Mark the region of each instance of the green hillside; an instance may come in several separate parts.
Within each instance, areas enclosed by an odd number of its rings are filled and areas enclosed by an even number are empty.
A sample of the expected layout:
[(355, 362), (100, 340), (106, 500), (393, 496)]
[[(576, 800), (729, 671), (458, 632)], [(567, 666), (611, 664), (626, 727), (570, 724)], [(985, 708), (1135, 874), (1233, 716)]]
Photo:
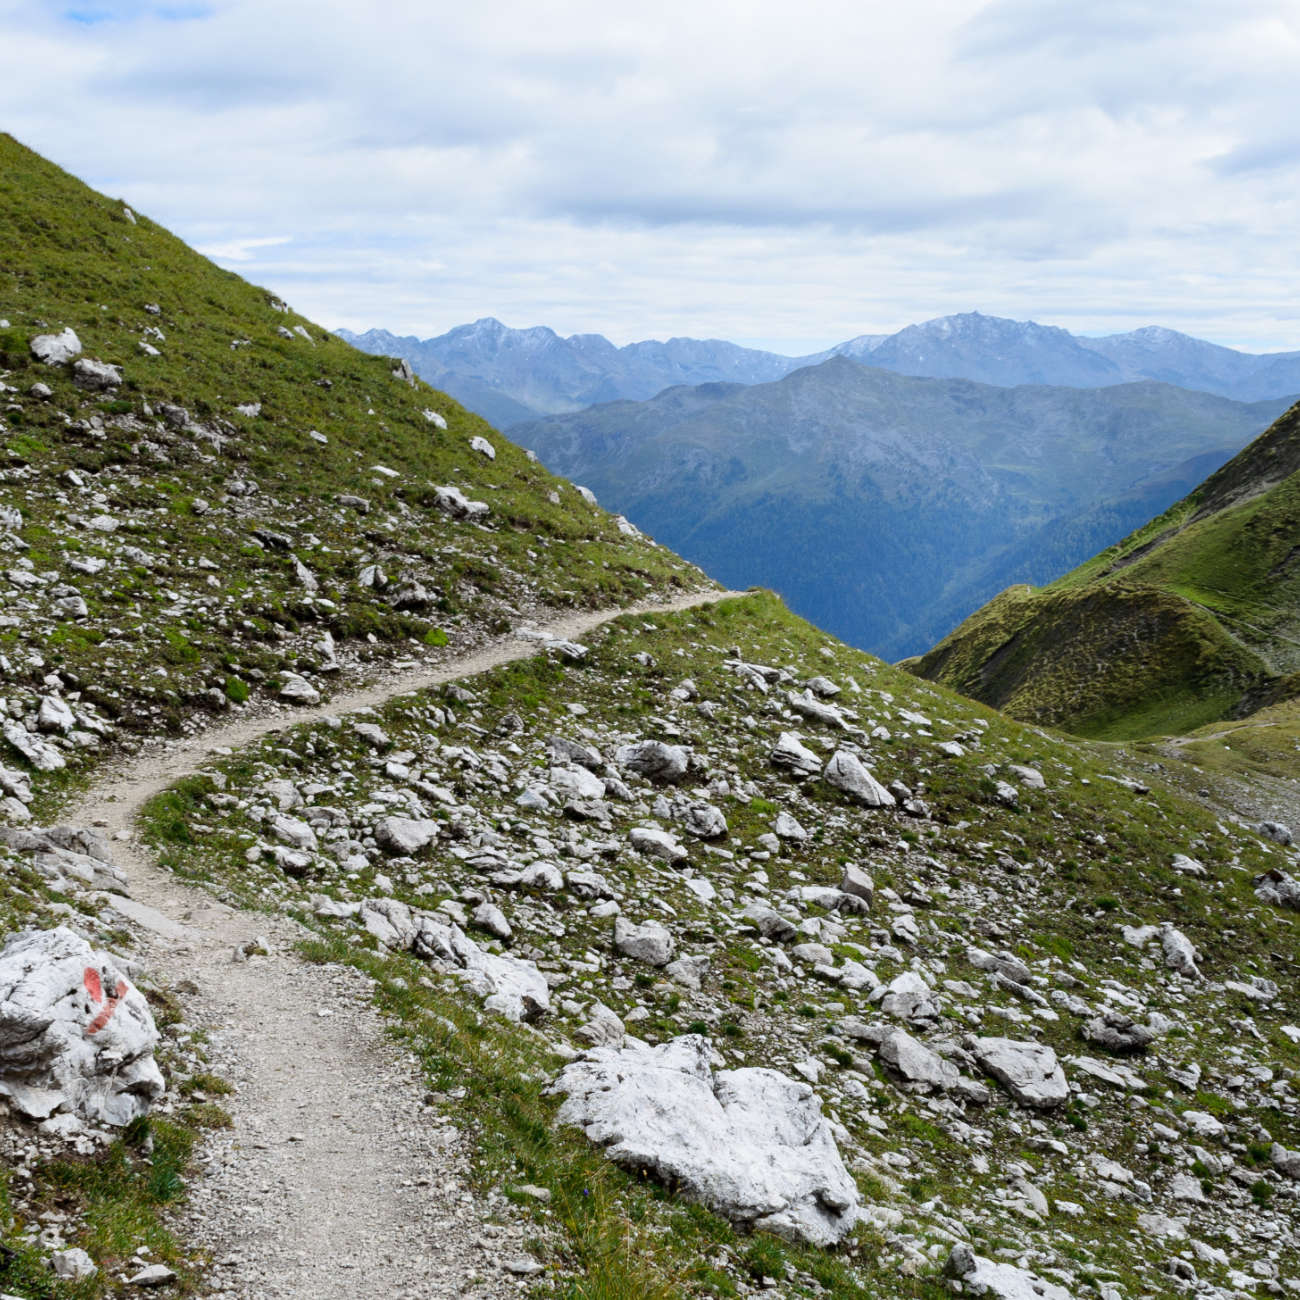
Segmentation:
[[(630, 532), (450, 398), (396, 371), (391, 360), (358, 352), (254, 285), (213, 265), (149, 219), (94, 191), (7, 136), (0, 136), (0, 545), (0, 680), (10, 692), (56, 673), (82, 703), (136, 731), (181, 727), (190, 715), (278, 692), (286, 672), (304, 673), (314, 689), (326, 692), (332, 667), (463, 643), (538, 607), (613, 605), (666, 586), (702, 584), (692, 567)], [(101, 385), (69, 364), (46, 365), (32, 354), (32, 339), (71, 327), (88, 357), (120, 368), (120, 381)], [(445, 486), (487, 506), (481, 517), (466, 517)]]
[(1300, 409), (1295, 407), (1189, 496), (1136, 533), (1045, 588), (1011, 587), (973, 615), (931, 651), (906, 666), (1026, 720), (1063, 725), (1085, 734), (1116, 738), (1185, 731), (1294, 695), (1292, 676), (1300, 670)]

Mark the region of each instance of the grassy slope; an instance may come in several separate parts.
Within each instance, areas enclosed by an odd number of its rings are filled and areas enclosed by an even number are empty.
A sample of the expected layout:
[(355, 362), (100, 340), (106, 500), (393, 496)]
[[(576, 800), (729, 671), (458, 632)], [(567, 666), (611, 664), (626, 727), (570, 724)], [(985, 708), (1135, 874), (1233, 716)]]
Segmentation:
[[(71, 781), (84, 780), (113, 745), (193, 725), (251, 693), (252, 706), (273, 695), (285, 671), (305, 672), (328, 694), (319, 643), (328, 631), (351, 668), (458, 647), (514, 623), (525, 606), (603, 606), (706, 580), (659, 546), (622, 534), (614, 521), (442, 393), (395, 379), (389, 361), (362, 354), (276, 302), (270, 294), (211, 264), (166, 231), (0, 134), (0, 367), (0, 510), (22, 514), (11, 537), (0, 523), (0, 715), (23, 718), (58, 673), (66, 700), (110, 723), (106, 740), (66, 746), (69, 769), (52, 776), (31, 772), (37, 817), (52, 812)], [(212, 1097), (224, 1087), (202, 1069), (202, 1050), (168, 996), (146, 988), (165, 1039), (158, 1056), (169, 1083), (168, 1112), (132, 1129), (97, 1159), (20, 1157), (0, 1172), (0, 1290), (39, 1300), (120, 1294), (117, 1277), (141, 1245), (183, 1272), (176, 1293), (192, 1293), (183, 1247), (168, 1234), (161, 1215), (184, 1191), (183, 1171), (202, 1127), (229, 1121)], [(55, 892), (28, 860), (0, 847), (0, 934), (67, 923), (114, 952), (130, 953), (133, 937), (99, 916), (100, 899)], [(91, 394), (76, 387), (67, 368), (39, 365), (29, 354), (33, 335), (74, 327), (88, 355), (123, 367), (124, 381), (115, 393)], [(70, 1284), (51, 1275), (37, 1213), (57, 1214), (70, 1243), (85, 1246), (104, 1267), (94, 1279)], [(430, 486), (450, 483), (492, 507), (486, 527), (450, 519), (431, 505)], [(289, 553), (257, 541), (256, 528), (283, 534), (320, 585), (313, 595), (296, 578)], [(432, 599), (419, 609), (396, 609), (391, 593), (406, 577), (424, 584)], [(59, 615), (52, 600), (64, 588), (76, 589), (89, 607), (85, 618)], [(387, 592), (358, 585), (360, 566), (374, 562), (393, 578)], [(189, 427), (172, 427), (159, 418), (164, 402), (186, 408)], [(491, 440), (495, 462), (470, 450), (473, 435)], [(114, 515), (116, 533), (86, 527), (90, 517)], [(0, 766), (24, 769), (18, 755), (0, 743)], [(350, 493), (370, 500), (365, 515), (339, 501)], [(104, 561), (100, 572), (88, 576), (71, 562)], [(241, 416), (235, 406), (255, 402), (261, 415)], [(445, 431), (424, 417), (426, 407), (442, 414)], [(53, 390), (48, 399), (30, 393), (37, 382)]]
[(1293, 408), (1253, 444), (1165, 514), (1045, 589), (1011, 588), (970, 617), (943, 642), (907, 666), (1025, 719), (1065, 725), (1080, 733), (1118, 738), (1189, 730), (1274, 697), (1300, 662), (1300, 408)]
[[(9, 587), (0, 568), (0, 602), (15, 621), (0, 627), (0, 685), (36, 686), (51, 669), (109, 715), (142, 731), (178, 726), (198, 710), (219, 706), (232, 676), (273, 690), (280, 673), (319, 668), (318, 641), (328, 630), (350, 658), (382, 658), (448, 632), (453, 642), (510, 622), (517, 607), (532, 600), (556, 606), (617, 604), (667, 586), (699, 584), (699, 573), (662, 549), (620, 533), (613, 520), (445, 395), (395, 378), (388, 360), (360, 353), (237, 276), (219, 269), (144, 216), (129, 219), (121, 202), (103, 197), (6, 136), (0, 136), (0, 317), (10, 324), (0, 330), (0, 504), (23, 512), (15, 564), (28, 566), (44, 585)], [(91, 395), (74, 386), (66, 368), (40, 365), (29, 354), (30, 338), (74, 327), (88, 355), (123, 367), (124, 381), (116, 393)], [(486, 528), (450, 519), (433, 506), (431, 487), (451, 483), (492, 507)], [(80, 620), (53, 615), (48, 590), (63, 583), (78, 589), (90, 611)], [(297, 580), (289, 552), (257, 541), (256, 528), (281, 533), (320, 584), (313, 596)], [(423, 584), (432, 599), (419, 609), (396, 609), (391, 594), (406, 578)], [(393, 581), (386, 593), (358, 585), (361, 567), (375, 561)], [(189, 427), (171, 427), (159, 418), (162, 402), (186, 408)], [(104, 571), (89, 580), (68, 567), (75, 558), (105, 560)], [(120, 520), (114, 535), (87, 528), (87, 519), (107, 512)], [(469, 449), (476, 434), (495, 444), (495, 462)], [(368, 514), (339, 502), (350, 493), (370, 501)], [(38, 380), (54, 390), (44, 401), (29, 392)], [(443, 415), (446, 431), (424, 417), (426, 407)], [(146, 553), (145, 562), (123, 554), (128, 544)], [(256, 417), (235, 409), (260, 402)]]
[[(172, 867), (253, 906), (291, 906), (322, 933), (317, 958), (353, 961), (379, 979), (378, 998), (422, 1057), (449, 1113), (476, 1127), (485, 1186), (544, 1185), (554, 1197), (538, 1221), (561, 1233), (544, 1249), (551, 1295), (576, 1300), (745, 1294), (737, 1279), (786, 1278), (781, 1294), (856, 1299), (947, 1294), (936, 1273), (953, 1220), (988, 1254), (1002, 1249), (1042, 1270), (1064, 1269), (1087, 1297), (1100, 1277), (1121, 1282), (1127, 1294), (1170, 1294), (1162, 1271), (1171, 1247), (1135, 1231), (1138, 1213), (1164, 1208), (1173, 1154), (1145, 1128), (1190, 1107), (1223, 1116), (1255, 1145), (1240, 1155), (1250, 1169), (1261, 1159), (1257, 1123), (1288, 1144), (1300, 1139), (1288, 1102), (1222, 1095), (1225, 1062), (1244, 1050), (1288, 1079), (1300, 1056), (1278, 1027), (1291, 1015), (1296, 919), (1256, 903), (1250, 878), (1277, 855), (1253, 837), (1160, 788), (1144, 795), (1115, 782), (1122, 754), (1025, 727), (842, 646), (761, 594), (690, 614), (622, 621), (595, 638), (589, 662), (572, 670), (539, 658), (468, 682), (473, 700), (436, 694), (393, 701), (380, 720), (393, 745), (427, 767), (469, 740), (485, 758), (503, 716), (524, 718), (516, 778), (499, 789), (456, 761), (441, 775), (478, 814), (459, 834), (493, 827), (502, 853), (524, 856), (539, 834), (569, 841), (622, 839), (645, 809), (616, 807), (614, 827), (569, 832), (557, 812), (524, 815), (512, 799), (554, 729), (573, 735), (567, 704), (582, 703), (584, 735), (607, 749), (613, 735), (659, 734), (692, 746), (708, 773), (749, 784), (753, 799), (723, 797), (733, 860), (691, 844), (691, 870), (667, 869), (620, 849), (596, 862), (636, 920), (655, 908), (690, 950), (709, 952), (711, 973), (701, 996), (609, 954), (609, 922), (542, 891), (491, 890), (483, 871), (439, 847), (395, 869), (397, 896), (424, 907), (486, 891), (509, 912), (519, 950), (564, 973), (545, 1037), (563, 1045), (592, 999), (649, 1012), (635, 1032), (652, 1040), (705, 1029), (732, 1065), (821, 1062), (820, 1096), (852, 1136), (847, 1150), (869, 1202), (904, 1214), (896, 1234), (866, 1229), (837, 1256), (737, 1234), (724, 1222), (602, 1164), (579, 1136), (552, 1127), (556, 1102), (542, 1091), (560, 1063), (545, 1042), (479, 1012), (454, 982), (420, 980), (421, 965), (374, 950), (367, 936), (311, 916), (310, 894), (362, 899), (375, 891), (372, 869), (346, 877), (324, 858), (304, 881), (287, 877), (267, 857), (249, 866), (249, 844), (265, 844), (260, 793), (273, 775), (329, 782), (320, 800), (355, 810), (389, 784), (370, 750), (346, 729), (305, 728), (215, 765), (225, 780), (196, 777), (152, 806), (151, 829)], [(868, 864), (879, 890), (872, 917), (850, 927), (836, 954), (862, 958), (887, 980), (921, 956), (941, 975), (979, 986), (985, 1033), (1039, 1034), (1065, 1057), (1087, 1052), (1075, 1014), (1016, 1021), (1026, 1009), (967, 964), (966, 945), (1007, 946), (1053, 983), (1105, 1002), (1116, 981), (1177, 1021), (1166, 1042), (1133, 1064), (1145, 1079), (1140, 1101), (1072, 1074), (1090, 1098), (1040, 1122), (997, 1099), (964, 1117), (990, 1134), (973, 1145), (956, 1116), (895, 1088), (839, 1027), (845, 1014), (876, 1016), (863, 997), (830, 987), (804, 969), (783, 978), (770, 966), (771, 946), (754, 941), (732, 918), (761, 880), (774, 901), (801, 883), (834, 884), (845, 861)], [(874, 771), (923, 792), (930, 820), (855, 810), (817, 781), (797, 788), (766, 763), (771, 740), (792, 721), (778, 699), (747, 692), (721, 661), (733, 645), (743, 657), (863, 686), (841, 698), (892, 733), (871, 743)], [(1261, 974), (1288, 990), (1274, 1006), (1252, 1010), (1197, 988), (1194, 997), (1120, 937), (1120, 926), (1171, 921), (1193, 938), (1213, 979)], [(1157, 1190), (1154, 1204), (1107, 1199), (1080, 1157), (1089, 1150), (1123, 1161)], [(1011, 1163), (1021, 1162), (1051, 1198), (1083, 1208), (1027, 1223), (1000, 1191)], [(812, 837), (763, 860), (749, 858), (778, 806), (796, 815)], [(1000, 806), (989, 774), (1017, 761), (1041, 768), (1047, 790), (1022, 789), (1017, 809)], [(883, 942), (897, 895), (921, 900), (919, 947), (898, 953)], [(1237, 1254), (1213, 1208), (1196, 1212), (1192, 1234)], [(671, 700), (669, 689), (687, 675), (716, 707), (711, 716)], [(1212, 1206), (1267, 1196), (1206, 1174)], [(975, 1021), (956, 996), (936, 1034), (953, 1041)], [(1210, 870), (1204, 882), (1174, 873), (1172, 851), (1194, 852)], [(1196, 1094), (1174, 1083), (1167, 1069), (1194, 1060), (1207, 1072)], [(683, 884), (690, 873), (706, 875), (725, 900), (708, 908)], [(953, 759), (935, 746), (958, 735), (968, 751)], [(1260, 1039), (1240, 1033), (1241, 1015), (1251, 1015)], [(1072, 1155), (1053, 1155), (1047, 1141), (1065, 1142)], [(827, 735), (797, 723), (815, 746)]]

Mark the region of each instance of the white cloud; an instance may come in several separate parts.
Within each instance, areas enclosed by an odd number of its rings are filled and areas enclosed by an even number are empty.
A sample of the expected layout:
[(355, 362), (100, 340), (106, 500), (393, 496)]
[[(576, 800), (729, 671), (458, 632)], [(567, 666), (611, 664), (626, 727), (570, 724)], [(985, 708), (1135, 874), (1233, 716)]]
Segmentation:
[(207, 257), (220, 262), (248, 262), (253, 260), (257, 252), (263, 249), (285, 245), (291, 242), (289, 236), (279, 237), (259, 237), (236, 239), (224, 242), (195, 244), (196, 249)]
[(1300, 344), (1290, 290), (1300, 266), (1295, 240), (1300, 153), (1292, 123), (1300, 18), (1290, 0), (1191, 1), (1173, 8), (1157, 0), (913, 0), (907, 7), (811, 0), (795, 12), (770, 0), (664, 0), (654, 7), (583, 0), (469, 6), (438, 0), (392, 0), (380, 11), (335, 0), (213, 0), (205, 6), (103, 0), (78, 12), (0, 0), (0, 84), (7, 127), (21, 139), (329, 323), (429, 334), (482, 314), (629, 339), (669, 333), (822, 342), (970, 308), (1096, 330), (1159, 322), (1245, 347)]

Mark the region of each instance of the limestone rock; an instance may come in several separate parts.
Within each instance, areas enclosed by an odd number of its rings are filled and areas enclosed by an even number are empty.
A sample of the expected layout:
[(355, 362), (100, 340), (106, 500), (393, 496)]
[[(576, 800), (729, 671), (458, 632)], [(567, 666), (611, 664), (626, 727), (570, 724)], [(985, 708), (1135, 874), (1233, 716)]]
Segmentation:
[(64, 365), (78, 357), (82, 351), (82, 345), (75, 331), (71, 327), (67, 327), (58, 334), (46, 334), (35, 336), (30, 342), (31, 353), (38, 360), (48, 365)]
[(431, 819), (410, 818), (399, 816), (389, 816), (381, 819), (375, 825), (375, 840), (384, 851), (400, 856), (408, 856), (418, 852), (436, 840), (440, 829), (440, 823)]
[(614, 943), (616, 951), (626, 956), (653, 966), (664, 966), (674, 957), (675, 943), (671, 934), (663, 925), (652, 920), (636, 926), (620, 916), (615, 918)]
[(486, 502), (469, 500), (461, 490), (451, 485), (445, 485), (434, 488), (434, 504), (439, 510), (453, 518), (476, 522), (483, 520), (489, 515), (490, 509)]
[[(458, 926), (425, 913), (412, 916), (411, 935), (405, 945), (418, 957), (440, 963), (452, 974), (466, 982), (473, 992), (484, 1000), (484, 1007), (517, 1022), (534, 1022), (550, 1010), (549, 991), (545, 978), (534, 963), (514, 956), (484, 952)], [(366, 906), (371, 907), (394, 900), (367, 900)]]
[(1115, 1011), (1106, 1011), (1084, 1023), (1082, 1034), (1087, 1041), (1106, 1048), (1118, 1054), (1142, 1053), (1156, 1037), (1153, 1030), (1134, 1021), (1131, 1017)]
[(660, 784), (671, 784), (681, 781), (688, 771), (689, 755), (685, 749), (659, 741), (649, 739), (619, 747), (615, 753), (615, 760), (617, 764)]
[(821, 759), (803, 744), (801, 739), (795, 732), (782, 732), (769, 756), (769, 762), (774, 766), (781, 769), (798, 778), (814, 775), (822, 769)]
[(9, 745), (27, 760), (37, 771), (48, 772), (60, 770), (66, 766), (66, 761), (57, 749), (42, 739), (28, 732), (20, 722), (11, 719), (4, 722), (0, 732)]
[(878, 1050), (880, 1058), (897, 1077), (923, 1091), (947, 1091), (955, 1087), (959, 1080), (959, 1071), (901, 1028), (894, 1028), (889, 1031), (880, 1043)]
[(739, 1225), (826, 1247), (841, 1241), (856, 1224), (860, 1194), (844, 1166), (816, 1096), (808, 1085), (766, 1068), (712, 1071), (710, 1042), (701, 1036), (688, 1034), (655, 1048), (634, 1042), (620, 1049), (598, 1048), (562, 1069), (551, 1091), (566, 1096), (558, 1115), (559, 1122), (579, 1126), (620, 1168), (648, 1173)]
[(287, 703), (310, 706), (320, 703), (321, 698), (320, 693), (304, 678), (296, 674), (286, 674), (279, 692), (279, 698)]
[(659, 829), (643, 828), (638, 827), (630, 830), (629, 837), (634, 848), (641, 852), (674, 864), (687, 858), (687, 850), (667, 832)]
[(164, 1090), (164, 1082), (152, 1055), (159, 1036), (144, 996), (124, 977), (109, 954), (95, 950), (65, 926), (51, 930), (22, 932), (9, 939), (0, 953), (0, 1090), (23, 1115), (42, 1120), (63, 1109), (87, 1120), (121, 1126), (145, 1113)]
[(1073, 1300), (1067, 1290), (1015, 1265), (993, 1261), (974, 1254), (970, 1247), (960, 1243), (952, 1248), (944, 1270), (945, 1274), (961, 1282), (964, 1293), (996, 1300)]
[(93, 392), (110, 390), (121, 384), (123, 376), (120, 367), (89, 358), (81, 357), (73, 362), (73, 381), (80, 388)]
[(1160, 925), (1161, 945), (1166, 965), (1175, 972), (1191, 979), (1201, 979), (1201, 974), (1196, 962), (1196, 951), (1189, 939), (1180, 931), (1167, 922)]
[(1254, 879), (1256, 897), (1263, 902), (1300, 911), (1300, 882), (1281, 869), (1274, 868)]
[(1020, 1104), (1038, 1109), (1051, 1109), (1067, 1101), (1069, 1090), (1065, 1075), (1052, 1048), (1046, 1044), (995, 1037), (984, 1037), (971, 1040), (971, 1045), (981, 1066), (1001, 1084)]
[(827, 764), (823, 772), (823, 778), (826, 782), (867, 807), (893, 807), (896, 801), (891, 793), (876, 780), (859, 758), (845, 750), (837, 750)]

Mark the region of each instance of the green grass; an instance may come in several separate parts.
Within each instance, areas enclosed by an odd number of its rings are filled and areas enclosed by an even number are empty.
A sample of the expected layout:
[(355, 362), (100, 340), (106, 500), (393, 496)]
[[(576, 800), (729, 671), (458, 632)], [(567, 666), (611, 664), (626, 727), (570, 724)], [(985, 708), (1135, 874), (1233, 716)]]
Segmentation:
[[(1184, 1032), (1186, 1008), (1119, 935), (1120, 926), (1172, 921), (1205, 953), (1206, 970), (1255, 972), (1284, 984), (1295, 947), (1295, 919), (1256, 904), (1250, 878), (1270, 860), (1261, 846), (1158, 782), (1146, 755), (1038, 732), (862, 656), (792, 616), (767, 593), (683, 614), (623, 618), (593, 637), (587, 662), (561, 669), (544, 657), (514, 663), (467, 682), (475, 701), (453, 705), (464, 723), (490, 735), (507, 712), (524, 718), (522, 764), (541, 761), (541, 737), (572, 725), (568, 703), (584, 705), (583, 726), (647, 735), (674, 729), (710, 766), (734, 764), (757, 796), (750, 805), (725, 802), (735, 864), (701, 858), (701, 869), (743, 903), (746, 856), (779, 808), (791, 809), (820, 835), (761, 863), (774, 896), (800, 883), (834, 884), (845, 861), (867, 862), (879, 890), (927, 889), (936, 926), (924, 951), (943, 955), (945, 975), (980, 988), (979, 1006), (1024, 1014), (1026, 1004), (991, 988), (964, 956), (966, 943), (1012, 947), (1032, 968), (1077, 981), (1083, 997), (1098, 997), (1100, 981), (1118, 980), (1179, 1020), (1160, 1055), (1213, 1070), (1242, 1041), (1229, 1020)], [(479, 1013), (455, 983), (420, 984), (417, 964), (375, 952), (363, 935), (323, 927), (317, 956), (356, 963), (379, 980), (379, 997), (401, 1035), (423, 1056), (433, 1089), (467, 1088), (447, 1113), (474, 1126), (484, 1187), (531, 1182), (552, 1188), (560, 1206), (573, 1179), (600, 1192), (562, 1218), (563, 1235), (546, 1259), (579, 1275), (555, 1279), (556, 1295), (728, 1294), (708, 1262), (722, 1248), (729, 1270), (821, 1277), (834, 1297), (939, 1294), (931, 1271), (905, 1282), (887, 1248), (873, 1264), (868, 1235), (854, 1255), (828, 1257), (742, 1237), (701, 1210), (690, 1217), (662, 1190), (608, 1168), (578, 1136), (553, 1129), (554, 1101), (541, 1093), (559, 1065), (540, 1042)], [(705, 1031), (732, 1064), (792, 1065), (811, 1056), (821, 1063), (823, 1090), (848, 1077), (867, 1078), (871, 1103), (862, 1110), (836, 1103), (837, 1116), (868, 1155), (906, 1154), (913, 1163), (888, 1194), (875, 1171), (863, 1168), (859, 1185), (873, 1198), (904, 1197), (913, 1219), (938, 1198), (951, 1214), (986, 1222), (1001, 1161), (1043, 1162), (1025, 1143), (1024, 1116), (999, 1096), (977, 1121), (992, 1133), (990, 1180), (973, 1173), (966, 1144), (942, 1119), (894, 1092), (868, 1052), (836, 1034), (841, 1014), (873, 1015), (865, 999), (808, 979), (777, 988), (765, 948), (740, 932), (711, 948), (712, 1000), (703, 1004), (653, 971), (608, 969), (580, 976), (578, 998), (647, 1009), (638, 1032), (653, 1036)], [(898, 729), (873, 745), (878, 770), (921, 791), (933, 815), (909, 824), (855, 810), (816, 782), (795, 791), (765, 763), (776, 718), (723, 667), (720, 648), (734, 645), (747, 658), (861, 684), (840, 698), (867, 716), (885, 696), (934, 720), (932, 738)], [(345, 882), (328, 869), (303, 882), (243, 856), (255, 824), (210, 800), (216, 786), (200, 778), (150, 807), (151, 834), (171, 868), (207, 878), (229, 899), (301, 910), (306, 890), (352, 900), (372, 892), (373, 870)], [(356, 737), (317, 726), (293, 729), (219, 765), (229, 793), (248, 798), (273, 775), (333, 772), (331, 802), (364, 803), (386, 782)], [(1088, 1218), (1067, 1228), (1085, 1265), (1114, 1271), (1139, 1293), (1151, 1287), (1150, 1260), (1128, 1248), (1131, 1206), (1099, 1205), (1058, 1166), (1049, 1194), (1088, 1205)], [(1092, 1110), (1077, 1104), (1048, 1120), (1049, 1131), (1118, 1155), (1146, 1177), (1164, 1167), (1134, 1146), (1132, 1114), (1123, 1096), (1106, 1094)], [(458, 734), (433, 716), (449, 699), (437, 691), (392, 702), (379, 717), (395, 748), (423, 753)], [(398, 898), (428, 908), (481, 881), (434, 851), (393, 879)], [(529, 843), (505, 790), (494, 795), (467, 775), (448, 779), (458, 795), (485, 807), (499, 835)], [(675, 873), (653, 873), (651, 886), (687, 929), (718, 927)], [(1014, 762), (1040, 768), (1048, 790), (1021, 788), (1018, 808), (1001, 806), (984, 765)], [(608, 925), (569, 907), (562, 946), (551, 954), (608, 951)], [(1300, 1054), (1274, 1027), (1275, 1011), (1249, 1009), (1268, 1044), (1254, 1049), (1276, 1069), (1295, 1070)], [(718, 719), (664, 704), (672, 687), (686, 675), (723, 708)], [(1072, 1016), (1037, 1024), (1043, 1039), (1065, 1058), (1089, 1051)], [(636, 864), (619, 855), (599, 866), (630, 898), (648, 886)], [(1183, 1096), (1153, 1058), (1141, 1063), (1150, 1105)], [(961, 759), (938, 758), (935, 740), (976, 733), (980, 741)], [(1210, 873), (1203, 882), (1173, 872), (1172, 850), (1194, 852)], [(1141, 796), (1106, 778), (1126, 770), (1151, 783)], [(1269, 1119), (1287, 1144), (1300, 1147), (1300, 1128), (1290, 1119)], [(871, 962), (883, 980), (907, 968), (905, 956)], [(974, 882), (988, 899), (950, 901), (947, 892)], [(1065, 1237), (1050, 1227), (1034, 1239), (1043, 1248), (1066, 1250)], [(1006, 940), (983, 937), (988, 924), (1012, 928)], [(210, 828), (196, 845), (186, 827), (197, 821)], [(882, 1134), (864, 1122), (873, 1111), (887, 1122)], [(762, 719), (755, 734), (739, 722), (748, 712)], [(834, 947), (840, 958), (859, 955), (847, 941)], [(559, 1014), (550, 1035), (563, 1040), (565, 1019)], [(1004, 1023), (986, 1015), (984, 1033)]]
[[(514, 625), (521, 602), (537, 600), (558, 608), (610, 606), (705, 583), (698, 571), (665, 550), (621, 534), (612, 519), (444, 394), (395, 380), (388, 359), (363, 354), (274, 300), (267, 291), (213, 265), (141, 213), (129, 224), (119, 201), (96, 193), (5, 135), (0, 135), (0, 301), (11, 324), (0, 341), (0, 379), (12, 390), (0, 429), (0, 503), (22, 509), (22, 558), (80, 589), (89, 617), (43, 623), (47, 597), (35, 593), (37, 619), (0, 631), (1, 687), (21, 697), (53, 670), (80, 685), (83, 698), (123, 727), (151, 734), (269, 691), (286, 671), (313, 671), (324, 633), (361, 664), (448, 646)], [(74, 327), (88, 355), (122, 365), (123, 385), (108, 398), (79, 391), (67, 370), (37, 364), (27, 349), (32, 336)], [(433, 486), (450, 483), (492, 508), (485, 527), (452, 521), (433, 505)], [(282, 535), (319, 585), (313, 594), (298, 582), (289, 550), (257, 533)], [(100, 534), (75, 522), (108, 511), (122, 523), (115, 534)], [(428, 600), (399, 608), (394, 597), (409, 580), (424, 587)], [(357, 578), (367, 562), (383, 569), (388, 587), (362, 587)], [(159, 418), (167, 403), (186, 409), (192, 425), (180, 428)], [(498, 451), (493, 463), (469, 450), (470, 437), (487, 436)], [(145, 328), (162, 329), (156, 358), (137, 350)], [(68, 566), (87, 557), (108, 563), (90, 580)], [(47, 401), (26, 397), (37, 380), (54, 390)], [(340, 502), (347, 494), (367, 499), (368, 514)], [(442, 414), (445, 431), (424, 418), (425, 408)], [(84, 488), (59, 480), (69, 470), (83, 476)], [(235, 409), (248, 401), (262, 404), (257, 417)], [(121, 555), (128, 544), (145, 552), (146, 561)]]
[(1043, 589), (1012, 588), (975, 613), (939, 645), (907, 667), (1027, 720), (1065, 726), (1080, 734), (1118, 740), (1184, 733), (1297, 691), (1300, 650), (1300, 474), (1290, 473), (1300, 456), (1300, 411), (1292, 410), (1200, 489), (1124, 541)]

